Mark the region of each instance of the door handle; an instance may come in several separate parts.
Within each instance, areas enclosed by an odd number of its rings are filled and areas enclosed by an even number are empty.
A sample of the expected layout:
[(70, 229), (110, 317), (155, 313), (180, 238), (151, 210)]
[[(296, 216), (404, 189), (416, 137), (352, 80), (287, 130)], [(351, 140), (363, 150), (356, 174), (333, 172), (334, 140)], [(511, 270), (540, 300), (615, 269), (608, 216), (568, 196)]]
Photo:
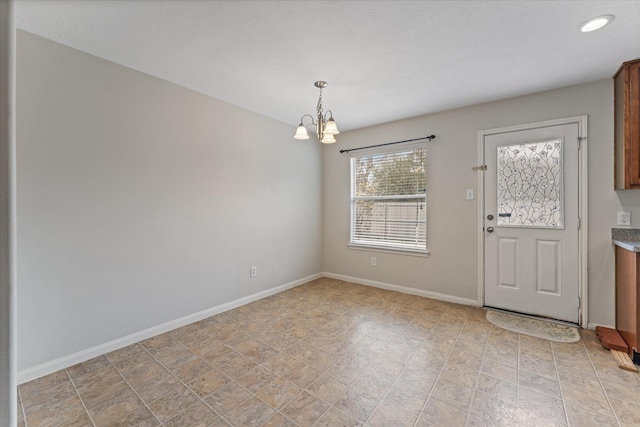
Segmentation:
[(488, 229), (486, 229), (488, 233), (493, 233), (494, 231), (494, 227), (490, 227), (492, 226), (488, 227), (486, 228)]

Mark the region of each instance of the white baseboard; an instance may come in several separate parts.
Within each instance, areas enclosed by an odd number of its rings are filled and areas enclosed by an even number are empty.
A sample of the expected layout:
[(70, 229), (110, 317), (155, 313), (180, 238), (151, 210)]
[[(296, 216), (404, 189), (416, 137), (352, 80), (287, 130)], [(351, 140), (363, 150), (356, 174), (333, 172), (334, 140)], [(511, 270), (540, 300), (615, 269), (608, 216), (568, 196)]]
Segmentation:
[(587, 325), (587, 329), (594, 330), (595, 330), (596, 326), (599, 326), (611, 329), (616, 329), (615, 326), (604, 325), (600, 324), (594, 323), (589, 322)]
[(17, 372), (17, 383), (21, 384), (96, 357), (152, 337), (238, 307), (301, 285), (310, 281), (320, 278), (323, 274), (316, 274), (300, 279), (263, 291), (189, 315), (113, 340), (81, 351), (58, 358)]
[(429, 298), (463, 305), (478, 306), (477, 300), (473, 299), (463, 298), (424, 290), (407, 287), (375, 281), (337, 274), (325, 272), (322, 276), (354, 283), (398, 292), (407, 294), (421, 296)]

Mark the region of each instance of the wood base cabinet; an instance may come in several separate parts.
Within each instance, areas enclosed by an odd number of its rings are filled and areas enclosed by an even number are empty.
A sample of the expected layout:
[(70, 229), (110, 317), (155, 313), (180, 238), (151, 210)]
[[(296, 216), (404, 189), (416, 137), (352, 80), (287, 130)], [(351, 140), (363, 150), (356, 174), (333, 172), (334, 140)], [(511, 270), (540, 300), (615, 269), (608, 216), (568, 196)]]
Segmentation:
[(614, 77), (614, 109), (615, 173), (615, 189), (640, 189), (640, 59), (632, 61), (624, 62)]
[(629, 347), (629, 355), (635, 364), (640, 364), (640, 327), (640, 253), (634, 252), (617, 246), (615, 247), (616, 271), (616, 328)]

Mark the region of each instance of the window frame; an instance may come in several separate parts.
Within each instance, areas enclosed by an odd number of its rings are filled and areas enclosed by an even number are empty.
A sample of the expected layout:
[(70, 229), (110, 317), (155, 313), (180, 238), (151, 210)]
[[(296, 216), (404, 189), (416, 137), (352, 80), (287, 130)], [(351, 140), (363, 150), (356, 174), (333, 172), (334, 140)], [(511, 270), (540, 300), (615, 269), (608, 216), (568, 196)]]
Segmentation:
[[(350, 249), (367, 250), (381, 252), (397, 253), (415, 256), (428, 256), (429, 252), (427, 234), (428, 236), (428, 201), (427, 164), (428, 156), (426, 150), (427, 145), (426, 142), (419, 142), (393, 147), (378, 147), (351, 153), (349, 166), (350, 170), (350, 179), (349, 188), (350, 192), (349, 207), (350, 212), (349, 229), (349, 242), (348, 246)], [(362, 196), (356, 196), (356, 169), (354, 166), (357, 158), (380, 155), (390, 155), (402, 152), (414, 151), (419, 149), (425, 150), (424, 169), (425, 178), (424, 205), (424, 225), (425, 229), (424, 246), (421, 248), (414, 245), (405, 245), (398, 243), (391, 244), (384, 242), (377, 243), (355, 239), (356, 235), (356, 231), (354, 226), (356, 222), (356, 200), (362, 200)], [(394, 197), (390, 195), (384, 196), (365, 196), (366, 199), (379, 200), (389, 199)], [(400, 195), (396, 198), (406, 198), (409, 196), (404, 195)], [(415, 199), (415, 195), (409, 198)]]

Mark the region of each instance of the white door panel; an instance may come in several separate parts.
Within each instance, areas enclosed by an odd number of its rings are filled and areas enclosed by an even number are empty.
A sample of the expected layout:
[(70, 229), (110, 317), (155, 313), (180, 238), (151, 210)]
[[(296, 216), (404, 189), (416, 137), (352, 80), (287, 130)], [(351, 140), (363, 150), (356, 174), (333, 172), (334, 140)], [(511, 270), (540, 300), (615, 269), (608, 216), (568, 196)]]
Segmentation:
[(578, 223), (578, 124), (567, 124), (487, 135), (484, 139), (484, 154), (487, 167), (484, 180), (485, 275), (484, 280), (485, 305), (530, 314), (578, 323), (579, 307)]

